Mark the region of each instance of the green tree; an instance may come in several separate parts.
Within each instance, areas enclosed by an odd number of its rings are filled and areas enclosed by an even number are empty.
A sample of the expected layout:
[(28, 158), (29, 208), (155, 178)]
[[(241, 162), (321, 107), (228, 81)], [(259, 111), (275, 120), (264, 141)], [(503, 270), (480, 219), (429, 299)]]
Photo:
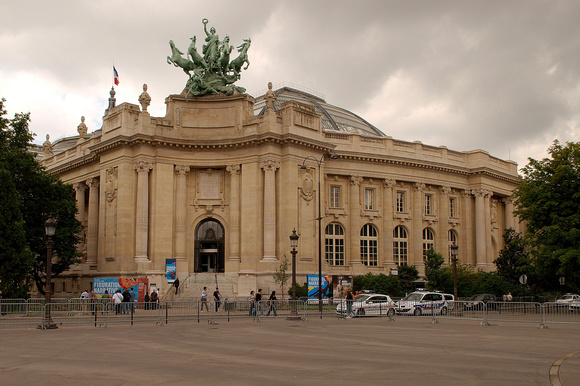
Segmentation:
[(494, 262), (497, 268), (497, 273), (509, 283), (517, 285), (519, 277), (523, 274), (530, 275), (533, 271), (528, 253), (526, 250), (526, 246), (524, 238), (518, 233), (514, 229), (510, 228), (505, 230), (503, 237), (505, 246), (499, 253), (498, 257)]
[(558, 290), (558, 276), (564, 276), (568, 285), (577, 290), (580, 286), (580, 143), (569, 142), (564, 146), (555, 141), (548, 151), (550, 156), (541, 160), (529, 159), (528, 165), (523, 168), (524, 179), (514, 192), (517, 203), (516, 213), (527, 223), (526, 241), (529, 245), (535, 268), (536, 280), (534, 285), (543, 290)]
[(26, 241), (24, 225), (17, 199), (17, 193), (8, 170), (0, 169), (0, 223), (4, 227), (0, 235), (0, 289), (5, 298), (19, 298), (26, 297), (28, 290), (28, 286), (26, 281), (33, 262), (31, 253)]
[(426, 252), (425, 273), (426, 278), (428, 281), (428, 287), (431, 289), (436, 289), (440, 288), (443, 282), (445, 272), (441, 268), (444, 262), (442, 254), (435, 252), (433, 248), (431, 248)]
[[(15, 114), (14, 118), (10, 120), (5, 118), (4, 99), (0, 99), (0, 170), (7, 171), (16, 192), (16, 198), (23, 222), (26, 243), (34, 258), (29, 270), (29, 275), (35, 282), (40, 292), (44, 294), (47, 250), (44, 225), (49, 216), (53, 216), (57, 221), (57, 229), (53, 239), (53, 251), (58, 258), (52, 265), (52, 275), (56, 277), (78, 261), (79, 254), (76, 249), (76, 245), (79, 241), (78, 235), (81, 230), (81, 223), (75, 218), (76, 206), (72, 186), (61, 182), (58, 177), (50, 175), (34, 158), (34, 154), (27, 150), (34, 136), (29, 130), (29, 114)], [(9, 261), (18, 260), (18, 256), (7, 252), (2, 257), (3, 261)], [(3, 229), (7, 229), (8, 223), (0, 223)]]
[(414, 290), (413, 282), (419, 277), (417, 267), (406, 265), (400, 265), (398, 268), (398, 276), (400, 284), (404, 292), (405, 288), (409, 293)]
[(273, 273), (274, 282), (280, 285), (281, 287), (281, 293), (284, 294), (284, 288), (289, 279), (291, 275), (287, 273), (289, 266), (289, 264), (286, 255), (284, 255), (284, 259), (281, 261), (280, 266), (276, 268), (274, 275)]

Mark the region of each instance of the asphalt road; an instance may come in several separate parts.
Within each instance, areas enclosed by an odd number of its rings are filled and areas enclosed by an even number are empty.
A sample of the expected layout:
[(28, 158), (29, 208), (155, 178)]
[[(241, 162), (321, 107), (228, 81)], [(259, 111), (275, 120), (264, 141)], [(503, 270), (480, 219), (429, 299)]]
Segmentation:
[(549, 385), (560, 380), (563, 385), (580, 385), (580, 325), (554, 324), (547, 329), (538, 329), (537, 324), (505, 322), (484, 326), (473, 320), (442, 320), (437, 324), (431, 324), (428, 317), (397, 318), (390, 322), (384, 318), (373, 318), (341, 320), (329, 317), (322, 319), (313, 318), (306, 321), (289, 321), (282, 318), (266, 318), (257, 323), (248, 318), (223, 321), (214, 324), (180, 321), (161, 326), (142, 324), (131, 326), (114, 325), (104, 328), (65, 325), (55, 330), (44, 331), (29, 327), (0, 327), (0, 385), (159, 385), (163, 384), (206, 385), (296, 385), (300, 384), (331, 385)]

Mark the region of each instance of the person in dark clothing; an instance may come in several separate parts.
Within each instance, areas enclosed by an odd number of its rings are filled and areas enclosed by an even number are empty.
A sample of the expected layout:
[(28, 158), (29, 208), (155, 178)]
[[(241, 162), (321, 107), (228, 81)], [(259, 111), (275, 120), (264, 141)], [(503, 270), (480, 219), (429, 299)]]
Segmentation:
[(178, 293), (180, 283), (178, 278), (177, 277), (173, 283), (174, 288), (175, 286), (175, 295), (179, 294)]
[(125, 288), (122, 294), (123, 298), (123, 314), (125, 314), (129, 313), (129, 309), (131, 300), (131, 296), (129, 291), (128, 288)]
[(150, 308), (150, 297), (148, 293), (145, 293), (144, 298), (144, 306), (145, 310), (149, 310)]
[(277, 313), (276, 309), (275, 304), (277, 300), (276, 295), (276, 291), (272, 291), (270, 296), (268, 300), (269, 300), (269, 309), (266, 315), (267, 317), (271, 315), (269, 314), (273, 311), (275, 317), (277, 317)]
[(221, 295), (219, 291), (219, 288), (216, 287), (216, 289), (213, 294), (215, 305), (215, 311), (217, 312), (221, 304)]
[(256, 304), (260, 312), (260, 315), (263, 316), (263, 310), (261, 302), (262, 296), (262, 289), (258, 289), (258, 291), (256, 294)]

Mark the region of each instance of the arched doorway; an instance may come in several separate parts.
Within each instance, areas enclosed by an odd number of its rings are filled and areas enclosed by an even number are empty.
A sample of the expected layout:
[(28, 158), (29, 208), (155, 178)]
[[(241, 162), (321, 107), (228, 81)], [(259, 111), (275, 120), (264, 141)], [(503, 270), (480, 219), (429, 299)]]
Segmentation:
[(206, 219), (198, 224), (195, 231), (195, 249), (194, 272), (215, 272), (222, 273), (225, 269), (225, 257), (224, 229), (221, 223), (214, 219)]

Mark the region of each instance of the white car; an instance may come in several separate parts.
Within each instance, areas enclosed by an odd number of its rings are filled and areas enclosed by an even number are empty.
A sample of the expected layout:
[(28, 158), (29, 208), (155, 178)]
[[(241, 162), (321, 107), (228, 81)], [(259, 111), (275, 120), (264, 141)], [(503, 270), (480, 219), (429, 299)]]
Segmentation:
[[(382, 315), (387, 316), (393, 316), (395, 312), (394, 310), (395, 304), (393, 300), (388, 295), (378, 294), (360, 294), (355, 297), (352, 306), (353, 313), (357, 316), (364, 316), (373, 315), (378, 316)], [(346, 315), (347, 309), (346, 301), (344, 299), (336, 306), (336, 313), (342, 315)]]
[(570, 303), (569, 304), (569, 311), (574, 312), (579, 312), (580, 310), (580, 300), (576, 300)]
[(565, 294), (560, 298), (556, 300), (556, 303), (559, 305), (568, 305), (574, 302), (576, 302), (580, 301), (580, 295), (574, 294)]
[(401, 315), (416, 315), (414, 316), (438, 314), (445, 315), (448, 313), (449, 307), (443, 293), (433, 292), (426, 292), (422, 291), (420, 292), (414, 292), (409, 294), (403, 299), (396, 303), (395, 310), (396, 313)]

